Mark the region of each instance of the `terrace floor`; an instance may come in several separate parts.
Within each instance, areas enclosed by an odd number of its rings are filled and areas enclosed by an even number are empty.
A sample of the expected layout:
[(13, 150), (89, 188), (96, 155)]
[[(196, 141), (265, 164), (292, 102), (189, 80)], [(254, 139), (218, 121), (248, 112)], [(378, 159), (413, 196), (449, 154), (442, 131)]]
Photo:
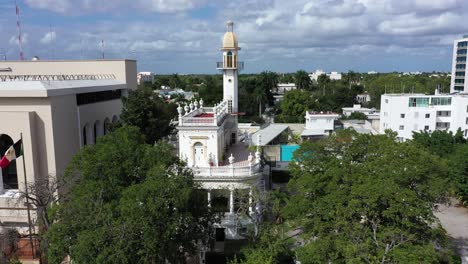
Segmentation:
[(229, 161), (228, 159), (231, 155), (232, 154), (234, 158), (234, 167), (244, 167), (249, 165), (248, 158), (250, 151), (252, 154), (252, 156), (255, 156), (255, 153), (249, 150), (246, 144), (242, 143), (243, 142), (238, 142), (230, 147), (227, 151), (225, 156), (225, 160), (222, 162), (223, 166), (227, 166), (229, 165)]
[(194, 117), (197, 118), (213, 118), (214, 116), (214, 114), (212, 113), (202, 113)]

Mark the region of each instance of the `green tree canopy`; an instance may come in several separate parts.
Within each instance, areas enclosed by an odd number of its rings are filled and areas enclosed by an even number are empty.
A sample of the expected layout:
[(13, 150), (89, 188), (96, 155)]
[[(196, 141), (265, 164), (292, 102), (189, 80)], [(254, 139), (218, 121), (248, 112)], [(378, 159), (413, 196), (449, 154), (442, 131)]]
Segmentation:
[(176, 110), (177, 106), (175, 104), (167, 103), (149, 88), (147, 87), (142, 87), (130, 92), (128, 97), (122, 97), (123, 107), (121, 118), (123, 124), (138, 127), (140, 131), (145, 137), (147, 143), (152, 144), (167, 135), (173, 130), (173, 126), (170, 124), (172, 119), (176, 117), (177, 113)]
[(457, 133), (454, 134), (450, 131), (440, 130), (436, 130), (432, 132), (424, 131), (417, 132), (413, 132), (413, 142), (417, 145), (425, 148), (431, 152), (441, 157), (445, 157), (452, 153), (456, 145), (468, 142), (464, 139), (462, 129), (458, 129)]
[(172, 147), (163, 143), (152, 145), (145, 144), (144, 136), (140, 133), (138, 128), (124, 126), (106, 136), (99, 139), (96, 145), (85, 147), (75, 156), (67, 170), (66, 178), (74, 183), (61, 204), (54, 211), (56, 222), (47, 234), (50, 244), (48, 255), (50, 263), (60, 263), (66, 255), (70, 255), (74, 263), (163, 263), (167, 260), (171, 263), (185, 263), (185, 253), (193, 253), (198, 239), (205, 241), (211, 232), (212, 220), (206, 205), (206, 196), (197, 191), (192, 176), (174, 156)]
[(376, 136), (359, 134), (345, 129), (323, 141), (303, 143), (294, 155), (297, 162), (289, 165), (295, 178), (289, 184), (292, 195), (283, 211), (289, 222), (303, 229), (302, 240), (305, 244), (296, 249), (298, 260), (304, 263), (430, 263), (452, 263), (452, 251), (448, 249), (446, 235), (437, 225), (433, 213), (434, 206), (443, 196), (447, 187), (446, 177), (447, 167), (440, 159), (424, 150), (409, 143), (396, 143), (393, 138), (382, 135)]
[(293, 90), (285, 93), (284, 97), (279, 106), (279, 113), (275, 119), (276, 122), (293, 123), (303, 123), (305, 118), (306, 111), (311, 110), (315, 110), (316, 104), (312, 96), (311, 92), (304, 90)]

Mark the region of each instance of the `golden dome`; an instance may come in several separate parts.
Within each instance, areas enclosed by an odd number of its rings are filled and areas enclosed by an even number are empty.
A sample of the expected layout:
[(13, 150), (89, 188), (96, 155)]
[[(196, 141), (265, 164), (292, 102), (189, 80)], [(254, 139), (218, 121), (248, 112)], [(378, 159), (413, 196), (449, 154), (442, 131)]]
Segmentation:
[(233, 24), (235, 24), (231, 21), (228, 21), (227, 24), (228, 31), (225, 34), (224, 33), (222, 50), (239, 50), (238, 43), (236, 35), (233, 31)]

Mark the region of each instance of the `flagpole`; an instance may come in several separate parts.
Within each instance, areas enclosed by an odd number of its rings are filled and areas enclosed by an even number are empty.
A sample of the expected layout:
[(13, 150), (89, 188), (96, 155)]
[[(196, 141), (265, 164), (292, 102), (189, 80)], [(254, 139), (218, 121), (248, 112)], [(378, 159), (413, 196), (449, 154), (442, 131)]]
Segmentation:
[(20, 133), (21, 141), (21, 147), (23, 162), (24, 179), (25, 187), (26, 200), (27, 210), (28, 219), (29, 235), (31, 248), (33, 260), (35, 258), (34, 245), (33, 245), (31, 221), (31, 217), (29, 199), (29, 194), (27, 180), (26, 172), (25, 159), (25, 155), (24, 146), (23, 137), (22, 133)]

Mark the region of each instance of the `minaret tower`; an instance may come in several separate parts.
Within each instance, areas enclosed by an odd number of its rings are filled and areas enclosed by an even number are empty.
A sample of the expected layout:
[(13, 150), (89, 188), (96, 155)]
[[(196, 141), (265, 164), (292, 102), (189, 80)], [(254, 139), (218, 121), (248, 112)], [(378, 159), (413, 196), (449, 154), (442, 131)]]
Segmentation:
[(221, 49), (223, 53), (223, 62), (218, 62), (217, 67), (218, 69), (223, 71), (223, 99), (228, 102), (228, 108), (230, 113), (238, 113), (238, 71), (243, 69), (243, 62), (238, 62), (238, 52), (239, 50), (237, 38), (233, 30), (234, 23), (231, 21), (227, 21), (227, 31), (224, 35), (223, 40), (223, 45)]

